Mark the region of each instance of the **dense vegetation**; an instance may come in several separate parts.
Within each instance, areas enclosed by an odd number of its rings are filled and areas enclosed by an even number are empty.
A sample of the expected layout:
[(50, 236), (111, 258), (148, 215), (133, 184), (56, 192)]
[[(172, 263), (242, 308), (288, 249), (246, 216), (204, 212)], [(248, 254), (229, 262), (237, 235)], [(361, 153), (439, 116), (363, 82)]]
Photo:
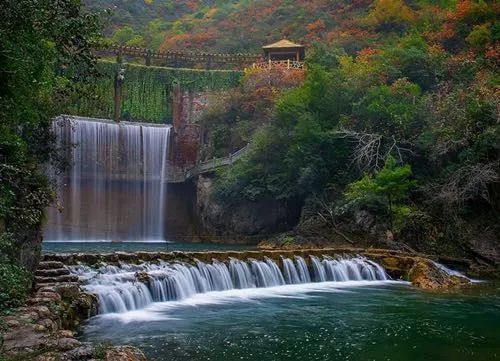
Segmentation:
[[(302, 86), (288, 91), (303, 81), (298, 74), (247, 72), (240, 88), (210, 100), (211, 105), (202, 121), (207, 142), (203, 157), (223, 156), (252, 141), (252, 150), (247, 159), (219, 177), (216, 194), (228, 206), (245, 201), (271, 198), (305, 204), (303, 215), (317, 215), (340, 227), (362, 211), (374, 216), (378, 224), (417, 246), (424, 241), (431, 251), (448, 244), (450, 239), (461, 242), (479, 229), (488, 229), (481, 237), (494, 240), (498, 230), (487, 226), (498, 216), (498, 107), (499, 5), (492, 1), (466, 0), (428, 0), (280, 1), (136, 1), (86, 0), (89, 7), (111, 7), (113, 14), (106, 30), (111, 42), (164, 50), (183, 49), (198, 51), (259, 52), (260, 46), (285, 36), (308, 47), (308, 72)], [(387, 195), (398, 175), (408, 185), (394, 200)], [(386, 165), (386, 159), (394, 159), (396, 164)]]
[(41, 236), (40, 232), (44, 211), (54, 196), (50, 184), (42, 169), (51, 159), (55, 161), (54, 144), (51, 131), (52, 119), (59, 111), (61, 105), (74, 90), (72, 84), (86, 79), (93, 74), (94, 62), (90, 51), (99, 39), (99, 17), (85, 11), (77, 1), (25, 0), (5, 0), (0, 5), (0, 104), (0, 310), (20, 304), (29, 287), (31, 274), (39, 256)]
[(80, 85), (84, 88), (92, 89), (92, 96), (82, 97), (77, 94), (68, 99), (63, 111), (67, 114), (111, 119), (113, 115), (114, 99), (114, 78), (122, 67), (124, 71), (124, 77), (122, 95), (121, 119), (126, 120), (159, 123), (170, 123), (172, 116), (172, 85), (176, 83), (181, 85), (182, 89), (186, 91), (223, 90), (235, 87), (239, 84), (241, 73), (237, 71), (209, 71), (190, 69), (179, 69), (131, 64), (119, 64), (115, 62), (99, 61), (96, 66), (99, 76)]
[[(434, 6), (425, 1), (413, 2), (378, 0), (369, 7), (362, 3), (356, 19), (371, 34), (376, 34), (378, 41), (367, 47), (364, 39), (350, 38), (350, 49), (318, 43), (310, 50), (307, 75), (302, 85), (275, 98), (274, 112), (258, 120), (262, 124), (254, 134), (251, 151), (244, 160), (219, 175), (216, 193), (225, 204), (234, 205), (243, 199), (254, 200), (271, 197), (280, 200), (300, 199), (306, 205), (310, 215), (317, 216), (340, 228), (363, 212), (375, 218), (380, 230), (390, 229), (388, 237), (406, 241), (415, 247), (429, 251), (442, 251), (451, 244), (465, 250), (467, 237), (483, 237), (497, 243), (499, 198), (499, 147), (500, 143), (498, 73), (500, 29), (496, 21), (499, 9), (498, 4), (481, 1), (444, 1)], [(354, 47), (360, 50), (355, 55), (348, 55)], [(242, 102), (226, 106), (238, 108)], [(237, 132), (237, 120), (231, 132)], [(481, 236), (472, 234), (484, 230)]]
[[(91, 8), (109, 8), (113, 12), (107, 27), (108, 39), (118, 43), (166, 50), (177, 49), (187, 49), (197, 51), (260, 51), (260, 46), (275, 41), (284, 36), (307, 45), (317, 41), (330, 46), (342, 47), (351, 55), (368, 46), (377, 47), (398, 40), (391, 31), (403, 32), (414, 28), (427, 37), (439, 38), (443, 40), (452, 35), (450, 31), (458, 31), (463, 40), (470, 34), (472, 21), (479, 20), (470, 18), (458, 28), (454, 29), (442, 25), (453, 16), (463, 16), (472, 7), (495, 2), (491, 1), (480, 2), (457, 0), (381, 0), (329, 1), (319, 0), (301, 1), (279, 0), (237, 0), (231, 1), (211, 0), (167, 1), (151, 0), (140, 1), (134, 0), (119, 1), (109, 0), (85, 0)], [(487, 34), (496, 31), (491, 18), (479, 24), (469, 40), (482, 42)], [(448, 45), (454, 46), (451, 39)]]

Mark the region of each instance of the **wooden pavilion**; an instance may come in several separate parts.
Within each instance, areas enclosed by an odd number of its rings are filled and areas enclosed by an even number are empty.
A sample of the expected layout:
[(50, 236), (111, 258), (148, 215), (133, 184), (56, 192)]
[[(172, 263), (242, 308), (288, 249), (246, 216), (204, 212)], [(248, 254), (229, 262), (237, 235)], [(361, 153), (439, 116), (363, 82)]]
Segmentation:
[(266, 61), (287, 61), (287, 60), (299, 62), (303, 62), (305, 57), (305, 47), (302, 45), (294, 43), (286, 39), (283, 39), (279, 41), (272, 44), (266, 45), (262, 47), (265, 57)]

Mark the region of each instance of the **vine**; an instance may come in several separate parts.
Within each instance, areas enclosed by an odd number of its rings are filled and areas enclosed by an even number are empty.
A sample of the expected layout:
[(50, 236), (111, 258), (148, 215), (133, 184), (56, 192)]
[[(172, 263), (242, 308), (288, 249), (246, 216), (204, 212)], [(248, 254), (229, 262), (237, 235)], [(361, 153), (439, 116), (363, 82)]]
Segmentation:
[(121, 118), (125, 120), (158, 123), (170, 123), (172, 118), (172, 84), (179, 83), (183, 90), (191, 91), (218, 90), (225, 90), (239, 86), (242, 75), (241, 71), (215, 70), (204, 70), (145, 66), (134, 64), (123, 64), (107, 61), (99, 61), (97, 66), (100, 76), (91, 84), (81, 84), (83, 94), (87, 94), (84, 89), (92, 86), (92, 93), (86, 96), (73, 98), (66, 106), (65, 113), (93, 117), (112, 118), (113, 114), (114, 88), (114, 76), (121, 66), (125, 68), (125, 77), (123, 90)]

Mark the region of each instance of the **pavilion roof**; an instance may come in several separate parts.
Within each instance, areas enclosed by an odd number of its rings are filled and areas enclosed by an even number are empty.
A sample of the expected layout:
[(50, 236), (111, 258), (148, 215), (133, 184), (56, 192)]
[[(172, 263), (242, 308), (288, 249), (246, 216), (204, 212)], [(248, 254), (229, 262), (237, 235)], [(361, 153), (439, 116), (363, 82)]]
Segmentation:
[(305, 46), (298, 44), (294, 43), (286, 39), (283, 39), (279, 41), (262, 47), (264, 49), (283, 48), (302, 48)]

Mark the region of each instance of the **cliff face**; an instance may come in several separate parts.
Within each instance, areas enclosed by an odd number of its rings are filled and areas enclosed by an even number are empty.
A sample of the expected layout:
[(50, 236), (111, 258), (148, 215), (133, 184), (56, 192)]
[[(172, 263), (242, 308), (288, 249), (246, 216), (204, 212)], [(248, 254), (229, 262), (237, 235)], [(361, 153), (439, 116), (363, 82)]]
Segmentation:
[(267, 199), (254, 202), (250, 201), (241, 202), (230, 207), (223, 207), (214, 200), (211, 194), (213, 178), (205, 176), (199, 176), (196, 182), (196, 186), (197, 200), (196, 207), (202, 227), (205, 233), (215, 236), (237, 236), (237, 239), (243, 242), (248, 241), (248, 237), (255, 236), (263, 236), (288, 230), (298, 223), (300, 215), (300, 207), (295, 207), (279, 201)]

